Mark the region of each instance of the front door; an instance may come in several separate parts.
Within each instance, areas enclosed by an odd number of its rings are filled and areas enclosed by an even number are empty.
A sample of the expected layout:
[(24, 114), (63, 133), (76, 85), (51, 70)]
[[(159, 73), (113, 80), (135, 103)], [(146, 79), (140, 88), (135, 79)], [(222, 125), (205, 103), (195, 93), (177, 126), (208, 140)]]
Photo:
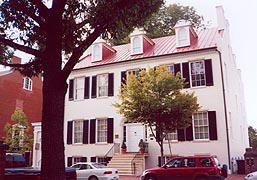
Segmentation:
[(145, 139), (145, 126), (140, 123), (127, 123), (126, 125), (125, 123), (126, 129), (126, 138), (127, 152), (138, 152), (139, 150), (138, 144), (139, 144), (140, 139)]

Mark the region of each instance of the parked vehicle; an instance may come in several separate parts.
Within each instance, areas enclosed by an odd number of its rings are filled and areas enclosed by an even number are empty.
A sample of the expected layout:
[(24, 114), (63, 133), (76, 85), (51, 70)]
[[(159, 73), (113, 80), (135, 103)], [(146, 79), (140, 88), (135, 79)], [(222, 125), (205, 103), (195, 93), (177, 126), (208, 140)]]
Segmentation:
[[(16, 168), (6, 168), (5, 171), (5, 175), (4, 180), (40, 180), (41, 169), (40, 168), (30, 167), (18, 167)], [(76, 174), (76, 170), (73, 168), (67, 167), (66, 169), (65, 167), (66, 180), (76, 180), (77, 176)]]
[(225, 180), (223, 179), (227, 177), (227, 169), (225, 165), (222, 168), (219, 164), (218, 159), (214, 156), (185, 156), (181, 157), (176, 157), (167, 162), (166, 164), (161, 167), (154, 168), (150, 169), (144, 171), (142, 177), (141, 175), (141, 180)]
[(6, 162), (5, 166), (6, 168), (19, 167), (26, 167), (27, 165), (27, 163), (23, 155), (18, 153), (6, 153)]
[(76, 169), (77, 175), (77, 180), (118, 180), (119, 178), (118, 172), (117, 169), (113, 168), (109, 168), (99, 163), (89, 162), (81, 162), (73, 165), (71, 167)]
[(257, 171), (250, 173), (249, 174), (245, 176), (245, 180), (257, 180)]

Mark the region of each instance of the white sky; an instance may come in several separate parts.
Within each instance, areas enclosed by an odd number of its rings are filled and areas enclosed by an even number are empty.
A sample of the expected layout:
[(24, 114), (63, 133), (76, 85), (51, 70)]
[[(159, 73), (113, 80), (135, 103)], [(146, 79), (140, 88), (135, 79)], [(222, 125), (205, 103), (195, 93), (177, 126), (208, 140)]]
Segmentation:
[(204, 18), (205, 22), (211, 21), (213, 25), (211, 26), (216, 26), (217, 23), (216, 18), (216, 6), (223, 6), (225, 16), (229, 23), (231, 41), (233, 52), (236, 56), (237, 67), (241, 70), (242, 74), (242, 78), (244, 85), (245, 96), (246, 110), (248, 124), (256, 128), (257, 128), (257, 108), (254, 106), (257, 106), (257, 78), (257, 58), (257, 0), (166, 0), (167, 4), (177, 3), (184, 6), (186, 5), (193, 6), (197, 10), (197, 14), (202, 15)]

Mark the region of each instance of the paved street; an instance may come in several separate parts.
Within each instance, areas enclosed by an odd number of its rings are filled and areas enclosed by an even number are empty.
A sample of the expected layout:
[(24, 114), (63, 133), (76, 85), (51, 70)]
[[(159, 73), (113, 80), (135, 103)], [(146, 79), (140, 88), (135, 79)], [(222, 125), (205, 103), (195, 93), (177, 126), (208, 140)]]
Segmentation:
[[(226, 180), (244, 180), (245, 175), (229, 175), (228, 179), (227, 177)], [(123, 180), (139, 180), (140, 178), (141, 177), (127, 176), (120, 176), (120, 178), (118, 179)]]

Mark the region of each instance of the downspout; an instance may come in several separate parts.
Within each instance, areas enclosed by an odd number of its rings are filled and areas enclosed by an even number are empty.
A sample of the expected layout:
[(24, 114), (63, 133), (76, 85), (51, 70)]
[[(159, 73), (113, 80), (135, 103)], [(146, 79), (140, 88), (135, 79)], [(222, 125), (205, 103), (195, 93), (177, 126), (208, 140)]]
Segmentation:
[(219, 53), (220, 63), (221, 73), (222, 83), (223, 97), (224, 101), (223, 102), (225, 114), (225, 121), (226, 129), (227, 143), (228, 155), (229, 169), (231, 169), (231, 160), (230, 147), (229, 134), (228, 123), (227, 110), (226, 103), (227, 105), (226, 100), (226, 96), (224, 82), (223, 67), (221, 53), (218, 49), (215, 50)]

